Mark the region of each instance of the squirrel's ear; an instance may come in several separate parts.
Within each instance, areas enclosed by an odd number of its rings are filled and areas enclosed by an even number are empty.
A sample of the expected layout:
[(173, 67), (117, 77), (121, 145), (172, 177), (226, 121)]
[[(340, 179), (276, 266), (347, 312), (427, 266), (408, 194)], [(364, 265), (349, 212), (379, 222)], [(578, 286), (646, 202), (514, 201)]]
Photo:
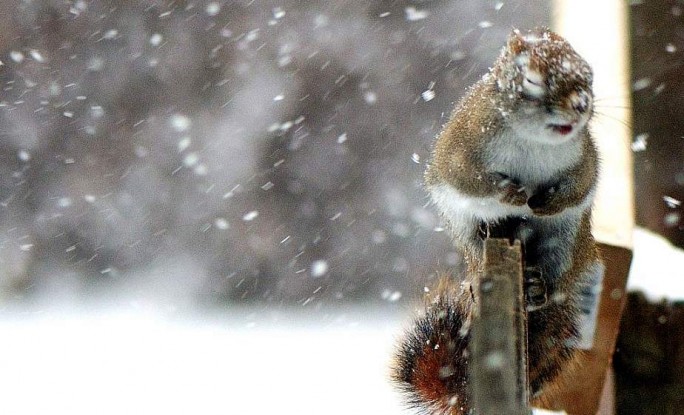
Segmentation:
[(537, 28), (537, 30), (543, 38), (548, 39), (555, 42), (565, 42), (565, 39), (545, 26), (541, 26), (543, 27)]
[(514, 29), (511, 33), (508, 38), (507, 44), (507, 48), (513, 55), (517, 55), (526, 50), (527, 48), (527, 43), (524, 38), (518, 29)]

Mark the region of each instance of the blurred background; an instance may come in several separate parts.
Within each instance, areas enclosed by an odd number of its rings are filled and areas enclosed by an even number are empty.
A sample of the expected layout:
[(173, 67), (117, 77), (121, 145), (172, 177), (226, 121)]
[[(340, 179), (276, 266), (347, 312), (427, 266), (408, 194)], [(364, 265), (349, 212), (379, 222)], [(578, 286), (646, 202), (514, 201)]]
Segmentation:
[[(552, 10), (549, 1), (452, 1), (140, 0), (9, 0), (0, 2), (0, 304), (6, 333), (18, 333), (21, 319), (61, 312), (118, 310), (225, 321), (244, 329), (266, 322), (271, 328), (251, 339), (268, 342), (274, 330), (283, 336), (293, 312), (339, 334), (359, 326), (388, 344), (437, 273), (461, 265), (422, 187), (422, 175), (432, 142), (460, 95), (490, 67), (511, 29), (550, 24)], [(634, 151), (638, 224), (684, 247), (682, 212), (684, 195), (684, 1), (630, 1), (631, 20)], [(47, 337), (30, 337), (31, 343), (96, 329), (99, 319), (79, 332), (71, 323)], [(676, 259), (658, 263), (657, 274), (684, 276)], [(105, 333), (100, 347), (127, 330), (123, 322)], [(150, 340), (155, 346), (179, 341), (170, 335)], [(10, 336), (19, 351), (29, 338)], [(350, 307), (374, 312), (348, 313)], [(67, 346), (76, 356), (84, 350)]]
[(549, 9), (547, 2), (447, 1), (416, 2), (400, 1), (56, 1), (2, 1), (0, 47), (0, 83), (1, 191), (0, 294), (4, 303), (134, 304), (179, 309), (247, 302), (316, 306), (321, 303), (394, 302), (415, 298), (440, 270), (458, 265), (457, 258), (422, 187), (422, 175), (432, 141), (464, 90), (487, 71), (512, 27), (532, 27), (548, 21)]

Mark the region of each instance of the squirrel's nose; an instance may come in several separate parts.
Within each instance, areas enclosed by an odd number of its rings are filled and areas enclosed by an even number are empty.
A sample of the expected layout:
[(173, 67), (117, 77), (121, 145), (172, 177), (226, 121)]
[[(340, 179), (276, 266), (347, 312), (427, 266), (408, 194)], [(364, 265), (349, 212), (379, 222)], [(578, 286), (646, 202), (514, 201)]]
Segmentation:
[(587, 94), (582, 91), (574, 91), (569, 95), (568, 100), (571, 108), (576, 111), (583, 114), (588, 110), (589, 106), (589, 98)]

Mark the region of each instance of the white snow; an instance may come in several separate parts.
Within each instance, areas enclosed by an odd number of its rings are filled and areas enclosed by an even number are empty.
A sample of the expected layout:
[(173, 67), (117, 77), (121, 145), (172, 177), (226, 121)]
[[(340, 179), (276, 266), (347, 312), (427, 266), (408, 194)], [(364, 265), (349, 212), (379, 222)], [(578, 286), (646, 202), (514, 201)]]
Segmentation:
[(312, 262), (310, 272), (311, 272), (311, 276), (315, 278), (321, 277), (327, 273), (329, 268), (328, 262), (326, 260), (320, 259)]
[(196, 165), (199, 161), (199, 156), (195, 153), (194, 152), (186, 155), (183, 160), (183, 164), (187, 167), (192, 167)]
[(234, 310), (228, 318), (210, 321), (206, 318), (172, 323), (144, 312), (95, 315), (36, 314), (0, 319), (0, 335), (3, 339), (3, 351), (0, 355), (0, 388), (3, 392), (0, 413), (16, 415), (165, 414), (221, 414), (260, 415), (272, 413), (305, 415), (402, 414), (400, 400), (388, 382), (388, 371), (395, 337), (400, 326), (396, 316), (387, 317), (373, 309), (354, 317), (341, 313), (322, 325), (314, 315), (284, 314), (279, 323), (251, 319)]
[(430, 89), (423, 91), (421, 94), (422, 99), (427, 102), (433, 99), (434, 99), (435, 95), (436, 95), (434, 90)]
[(219, 13), (221, 9), (221, 5), (217, 2), (210, 2), (206, 7), (205, 12), (206, 10), (207, 15), (211, 16), (215, 16)]
[(28, 162), (31, 158), (31, 154), (26, 150), (19, 150), (17, 154), (19, 159), (24, 162)]
[(92, 106), (91, 107), (91, 113), (92, 117), (97, 119), (103, 117), (105, 113), (103, 107), (98, 105), (94, 105)]
[(672, 197), (665, 195), (664, 197), (663, 195), (663, 200), (667, 205), (667, 206), (671, 208), (675, 208), (679, 207), (682, 203), (681, 201)]
[(106, 32), (105, 33), (103, 37), (105, 39), (111, 40), (116, 38), (119, 34), (118, 30), (116, 29), (111, 29)]
[(24, 54), (22, 52), (13, 50), (12, 52), (11, 50), (9, 55), (10, 57), (14, 62), (19, 63), (23, 62), (24, 58)]
[(637, 91), (642, 90), (649, 87), (651, 85), (652, 81), (650, 78), (646, 77), (645, 78), (641, 78), (635, 81), (632, 86), (633, 90), (633, 91)]
[(273, 8), (272, 12), (275, 19), (280, 19), (284, 17), (286, 13), (282, 8), (278, 7), (274, 8)]
[(411, 21), (415, 21), (422, 20), (428, 17), (429, 15), (429, 11), (425, 10), (419, 10), (414, 7), (410, 6), (405, 8), (405, 14), (406, 20)]
[(638, 152), (646, 150), (648, 142), (649, 134), (647, 133), (641, 133), (636, 136), (634, 140), (631, 144), (631, 148), (633, 152)]
[(44, 63), (45, 62), (45, 58), (43, 56), (38, 50), (32, 49), (29, 53), (34, 60), (40, 63)]
[(177, 149), (179, 153), (183, 152), (185, 150), (190, 146), (191, 142), (192, 141), (190, 137), (186, 136), (180, 139), (177, 145)]
[(371, 91), (368, 91), (364, 93), (364, 99), (369, 105), (373, 105), (374, 104), (377, 102), (377, 95), (375, 92)]
[(59, 198), (57, 203), (59, 207), (64, 208), (70, 207), (71, 206), (73, 202), (72, 202), (71, 198), (67, 197), (61, 197), (63, 198)]
[(402, 298), (402, 293), (399, 291), (386, 290), (388, 289), (382, 291), (381, 298), (389, 302), (395, 302)]
[(634, 254), (628, 282), (628, 290), (641, 290), (652, 300), (659, 300), (664, 297), (673, 300), (684, 300), (684, 250), (674, 247), (665, 238), (641, 228), (637, 228), (634, 233)]
[(229, 227), (229, 223), (225, 218), (219, 217), (214, 220), (214, 225), (215, 225), (217, 229), (224, 230), (228, 229)]
[(664, 215), (663, 222), (667, 227), (672, 227), (676, 226), (680, 223), (681, 217), (680, 213), (678, 212), (669, 212)]
[(161, 43), (163, 39), (163, 37), (162, 35), (158, 33), (154, 33), (150, 38), (149, 41), (151, 45), (155, 46), (159, 46)]
[(255, 219), (259, 216), (259, 212), (255, 210), (254, 210), (245, 214), (242, 219), (247, 222), (251, 221)]
[(180, 114), (174, 114), (170, 119), (170, 123), (172, 128), (176, 131), (181, 132), (186, 131), (190, 128), (191, 124), (190, 118), (184, 115)]

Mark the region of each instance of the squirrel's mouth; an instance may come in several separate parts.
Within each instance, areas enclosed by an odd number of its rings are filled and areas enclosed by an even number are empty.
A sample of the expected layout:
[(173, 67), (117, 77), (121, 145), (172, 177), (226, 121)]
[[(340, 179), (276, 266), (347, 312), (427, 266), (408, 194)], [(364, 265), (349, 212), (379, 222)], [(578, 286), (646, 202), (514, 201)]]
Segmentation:
[(573, 131), (573, 127), (574, 128), (572, 124), (548, 124), (546, 128), (550, 128), (552, 131), (561, 135), (565, 135), (569, 134)]

